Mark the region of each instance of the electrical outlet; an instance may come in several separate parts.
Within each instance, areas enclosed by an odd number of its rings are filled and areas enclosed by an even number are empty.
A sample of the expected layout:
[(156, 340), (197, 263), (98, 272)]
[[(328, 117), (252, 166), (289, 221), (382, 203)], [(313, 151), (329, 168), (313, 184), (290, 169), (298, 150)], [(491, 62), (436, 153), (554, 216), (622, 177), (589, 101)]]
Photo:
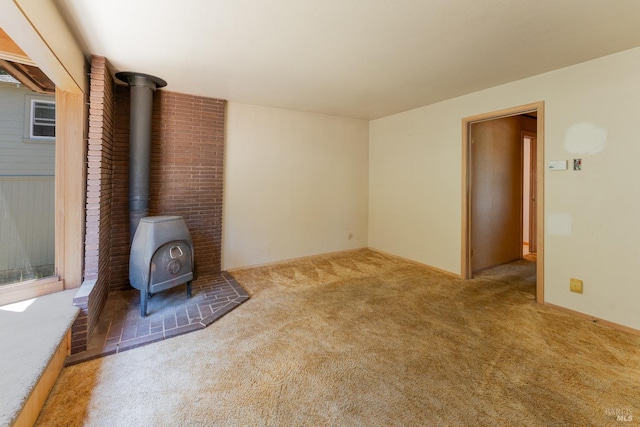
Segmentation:
[(573, 292), (582, 294), (583, 292), (583, 281), (578, 279), (572, 278), (570, 280), (570, 291)]

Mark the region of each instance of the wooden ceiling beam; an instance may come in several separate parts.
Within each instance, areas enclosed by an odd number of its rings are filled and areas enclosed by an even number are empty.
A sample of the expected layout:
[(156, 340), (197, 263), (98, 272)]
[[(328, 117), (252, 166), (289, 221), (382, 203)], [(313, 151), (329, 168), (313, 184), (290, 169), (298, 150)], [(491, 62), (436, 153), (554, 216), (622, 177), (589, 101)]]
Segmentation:
[(15, 78), (22, 84), (33, 91), (44, 94), (55, 94), (55, 84), (37, 67), (24, 64), (16, 63), (2, 59), (0, 59), (0, 67)]
[(27, 55), (6, 33), (1, 27), (0, 29), (0, 59), (8, 60), (12, 62), (20, 63), (32, 66), (36, 65)]

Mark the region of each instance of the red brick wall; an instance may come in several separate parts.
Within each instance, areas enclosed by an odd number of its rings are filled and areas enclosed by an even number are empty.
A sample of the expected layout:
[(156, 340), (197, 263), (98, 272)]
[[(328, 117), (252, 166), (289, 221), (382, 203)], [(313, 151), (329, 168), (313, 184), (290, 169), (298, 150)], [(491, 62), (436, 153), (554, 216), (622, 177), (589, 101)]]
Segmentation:
[(121, 86), (115, 86), (115, 121), (113, 160), (113, 179), (111, 238), (112, 247), (111, 262), (111, 279), (110, 290), (126, 289), (130, 288), (128, 277), (129, 249), (130, 240), (129, 233), (128, 198), (128, 170), (129, 148), (129, 88)]
[(112, 179), (112, 166), (114, 114), (114, 101), (113, 80), (105, 58), (93, 56), (91, 62), (89, 101), (89, 119), (88, 134), (85, 237), (84, 280), (83, 286), (90, 289), (73, 301), (82, 310), (72, 328), (72, 353), (85, 350), (88, 338), (98, 319), (106, 300), (110, 282), (110, 267), (111, 249), (110, 238)]
[(88, 148), (88, 159), (85, 260), (84, 280), (97, 279), (108, 282), (110, 274), (110, 235), (112, 183), (113, 132), (114, 122), (114, 99), (113, 80), (105, 59), (101, 57), (92, 57), (92, 64), (90, 94)]
[[(184, 217), (192, 235), (198, 276), (196, 284), (210, 275), (219, 272), (221, 268), (222, 208), (224, 139), (224, 127), (226, 101), (175, 93), (164, 90), (157, 90), (154, 95), (152, 130), (151, 178), (149, 215), (179, 215)], [(113, 182), (111, 236), (111, 290), (130, 289), (128, 278), (129, 245), (128, 200), (129, 87), (117, 86), (115, 93), (115, 125), (113, 155)]]
[[(129, 89), (124, 86), (115, 86), (106, 59), (101, 57), (92, 57), (90, 75), (86, 210), (85, 263), (84, 282), (74, 302), (82, 310), (72, 329), (72, 354), (85, 350), (89, 336), (98, 319), (110, 290), (130, 289), (128, 278), (129, 247), (128, 198), (129, 118)], [(192, 235), (198, 275), (196, 283), (221, 270), (221, 257), (224, 127), (226, 101), (181, 94), (161, 90), (155, 92), (153, 113), (150, 203), (150, 215), (180, 215), (184, 217)]]

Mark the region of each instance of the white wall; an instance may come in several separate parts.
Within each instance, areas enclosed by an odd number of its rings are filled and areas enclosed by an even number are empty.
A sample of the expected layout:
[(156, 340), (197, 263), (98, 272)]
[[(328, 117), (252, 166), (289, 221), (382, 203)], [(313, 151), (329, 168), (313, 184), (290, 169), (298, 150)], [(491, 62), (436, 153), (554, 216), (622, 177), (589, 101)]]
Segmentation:
[[(461, 118), (544, 100), (545, 104), (545, 160), (570, 160), (579, 157), (583, 159), (583, 171), (545, 172), (545, 301), (640, 330), (640, 243), (640, 133), (637, 128), (640, 118), (640, 48), (617, 54), (370, 122), (370, 175), (369, 246), (460, 274), (461, 215)], [(569, 292), (570, 277), (584, 279), (584, 295)]]
[(225, 177), (223, 226), (223, 269), (254, 265), (330, 252), (367, 247), (368, 189), (368, 121), (255, 106), (230, 102), (228, 106), (225, 155)]

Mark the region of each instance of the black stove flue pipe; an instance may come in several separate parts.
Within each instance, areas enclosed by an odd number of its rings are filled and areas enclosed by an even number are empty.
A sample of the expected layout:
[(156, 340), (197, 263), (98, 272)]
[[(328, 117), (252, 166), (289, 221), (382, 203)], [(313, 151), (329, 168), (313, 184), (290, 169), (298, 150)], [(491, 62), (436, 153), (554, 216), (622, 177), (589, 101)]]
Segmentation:
[(166, 81), (157, 77), (145, 74), (132, 72), (120, 72), (115, 74), (116, 78), (127, 83), (130, 88), (130, 138), (129, 143), (130, 147), (129, 168), (129, 193), (128, 197), (130, 224), (130, 241), (132, 241), (141, 218), (148, 216), (150, 172), (151, 140), (152, 109), (153, 105), (153, 94), (156, 88), (161, 88), (167, 85)]

